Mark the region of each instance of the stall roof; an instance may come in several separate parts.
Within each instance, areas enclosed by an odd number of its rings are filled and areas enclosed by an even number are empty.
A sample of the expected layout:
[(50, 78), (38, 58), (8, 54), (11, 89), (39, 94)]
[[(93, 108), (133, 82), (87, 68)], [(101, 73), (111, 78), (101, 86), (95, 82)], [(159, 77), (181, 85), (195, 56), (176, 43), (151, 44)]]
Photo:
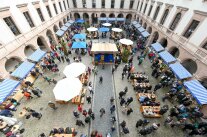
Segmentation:
[(24, 62), (10, 75), (21, 79), (22, 79), (26, 77), (31, 70), (33, 67), (34, 69), (35, 64), (33, 63), (31, 63), (27, 61)]
[(33, 53), (31, 53), (33, 54), (28, 57), (29, 60), (37, 62), (41, 60), (41, 59), (46, 53), (46, 52), (39, 49), (38, 49)]
[(107, 21), (107, 18), (98, 18), (98, 20), (103, 21)]
[(86, 34), (75, 34), (73, 37), (73, 39), (86, 39)]
[(200, 85), (202, 84), (197, 80), (189, 80), (191, 81), (184, 82), (184, 85), (186, 88), (192, 95), (200, 105), (207, 104), (207, 89), (202, 86), (204, 85)]
[(174, 73), (178, 79), (182, 80), (183, 79), (192, 77), (192, 76), (181, 64), (177, 62), (178, 63), (170, 64), (169, 66), (170, 68)]
[(116, 21), (116, 18), (108, 18), (108, 21)]
[(15, 90), (18, 85), (20, 85), (20, 81), (18, 81), (10, 79), (5, 79), (0, 85), (0, 103), (4, 102), (9, 95), (11, 95), (11, 93)]
[(86, 42), (73, 42), (72, 46), (73, 50), (75, 48), (86, 48)]
[(169, 64), (175, 61), (176, 61), (176, 57), (175, 59), (168, 51), (162, 51), (164, 52), (160, 52), (159, 55), (167, 64)]
[(141, 31), (141, 35), (145, 38), (149, 36), (150, 35), (146, 30), (142, 32)]
[(94, 43), (93, 42), (91, 51), (94, 52), (118, 52), (118, 50), (116, 44), (108, 43)]
[(82, 19), (78, 19), (74, 22), (79, 23), (84, 23), (86, 21)]
[(137, 21), (133, 21), (132, 24), (134, 25), (138, 23)]
[(138, 23), (133, 26), (136, 27), (137, 29), (142, 26)]
[(109, 28), (103, 27), (98, 29), (100, 30), (98, 31), (103, 32), (108, 32), (109, 30)]
[(138, 27), (140, 28), (137, 28), (140, 33), (145, 31), (146, 30), (142, 27)]
[(56, 35), (60, 37), (64, 35), (65, 31), (64, 31), (60, 29), (60, 31), (59, 29), (56, 33)]
[(119, 21), (125, 21), (125, 18), (116, 18), (118, 22)]
[(62, 25), (61, 30), (66, 31), (68, 30), (68, 27), (67, 26), (63, 26)]
[(71, 24), (72, 24), (76, 21), (71, 20), (67, 21)]
[(71, 25), (70, 21), (69, 23), (68, 21), (65, 25), (65, 26), (70, 27)]
[(163, 51), (164, 49), (162, 45), (158, 42), (151, 44), (152, 48), (157, 52)]

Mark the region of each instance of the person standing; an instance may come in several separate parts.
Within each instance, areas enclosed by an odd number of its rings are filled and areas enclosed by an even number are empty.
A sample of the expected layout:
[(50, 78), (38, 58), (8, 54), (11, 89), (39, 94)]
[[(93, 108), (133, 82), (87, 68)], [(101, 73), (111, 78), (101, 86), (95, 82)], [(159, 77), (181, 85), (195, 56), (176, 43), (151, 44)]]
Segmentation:
[(91, 99), (93, 99), (89, 96), (87, 96), (86, 99), (89, 105), (90, 103), (91, 105)]
[(133, 103), (133, 97), (128, 97), (130, 98), (127, 98), (126, 105), (128, 106), (132, 101)]
[(161, 88), (162, 86), (161, 82), (160, 84), (159, 82), (156, 86), (155, 84), (154, 91), (154, 92)]
[(110, 108), (111, 115), (115, 110), (115, 105), (112, 105)]
[(82, 113), (86, 118), (87, 115), (87, 111), (85, 110), (84, 109)]
[(92, 112), (90, 115), (90, 117), (93, 119), (91, 120), (95, 120), (95, 114)]
[(103, 77), (101, 75), (99, 78), (99, 82), (101, 85), (103, 81)]
[(48, 106), (54, 110), (55, 110), (59, 107), (56, 107), (55, 103), (54, 103), (50, 101), (49, 100)]
[(105, 114), (105, 110), (106, 109), (102, 108), (100, 110), (100, 117), (104, 116), (102, 115)]
[(92, 85), (90, 85), (89, 84), (88, 89), (91, 95), (92, 94), (93, 96), (94, 93), (92, 87)]
[(126, 102), (124, 98), (121, 98), (120, 103), (121, 106), (124, 106), (122, 105), (126, 103)]
[(31, 90), (31, 91), (35, 96), (40, 97), (42, 96), (40, 96), (38, 91), (34, 89)]
[(73, 113), (73, 115), (77, 118), (79, 118), (79, 113), (78, 112), (74, 110)]
[(114, 73), (115, 69), (116, 68), (112, 67), (112, 75)]
[(76, 125), (81, 126), (85, 127), (83, 126), (85, 126), (82, 120), (76, 120)]
[(80, 103), (78, 106), (78, 111), (81, 112), (82, 112), (82, 105)]
[(133, 112), (132, 108), (128, 108), (127, 112), (127, 116), (131, 114)]
[(42, 115), (42, 114), (35, 111), (34, 111), (30, 114), (34, 117), (39, 119), (37, 120), (41, 119)]

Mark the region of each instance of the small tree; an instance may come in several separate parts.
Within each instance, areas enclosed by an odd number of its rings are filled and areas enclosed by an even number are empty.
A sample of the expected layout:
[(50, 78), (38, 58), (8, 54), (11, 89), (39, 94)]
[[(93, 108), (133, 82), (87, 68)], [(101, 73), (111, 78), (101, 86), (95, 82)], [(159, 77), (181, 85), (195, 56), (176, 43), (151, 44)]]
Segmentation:
[(61, 43), (61, 45), (63, 49), (65, 55), (67, 56), (68, 54), (66, 47), (66, 44), (62, 38)]
[(122, 54), (122, 60), (125, 64), (126, 63), (128, 62), (128, 58), (130, 55), (130, 51), (126, 48), (124, 48)]

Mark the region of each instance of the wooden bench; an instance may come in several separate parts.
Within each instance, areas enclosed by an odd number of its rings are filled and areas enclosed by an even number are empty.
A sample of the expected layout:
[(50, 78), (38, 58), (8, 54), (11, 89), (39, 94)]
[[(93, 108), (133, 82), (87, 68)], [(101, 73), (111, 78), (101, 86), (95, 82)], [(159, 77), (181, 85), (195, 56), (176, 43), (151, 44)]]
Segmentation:
[[(146, 118), (160, 118), (161, 116), (159, 113), (159, 112), (161, 108), (160, 106), (141, 106), (140, 108), (140, 112), (142, 112), (143, 116)], [(153, 113), (154, 114), (148, 114), (148, 115), (144, 113), (147, 111), (149, 111)]]

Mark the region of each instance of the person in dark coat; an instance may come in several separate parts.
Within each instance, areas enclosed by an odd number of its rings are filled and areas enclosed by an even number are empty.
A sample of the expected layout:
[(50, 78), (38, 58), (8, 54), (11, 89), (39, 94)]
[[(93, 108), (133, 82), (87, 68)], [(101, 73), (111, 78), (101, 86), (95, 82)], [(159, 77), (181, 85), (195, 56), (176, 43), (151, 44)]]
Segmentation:
[(126, 103), (126, 102), (124, 98), (121, 98), (120, 103), (121, 106), (124, 106), (122, 105)]
[(88, 115), (85, 119), (85, 123), (88, 123), (86, 124), (90, 123), (90, 117)]
[(91, 105), (91, 99), (93, 99), (89, 96), (87, 96), (86, 99), (89, 105), (90, 103)]
[(127, 98), (126, 105), (128, 106), (132, 101), (133, 103), (133, 97), (128, 97), (130, 98)]
[(158, 83), (156, 86), (155, 84), (154, 91), (156, 91), (162, 87), (162, 84), (161, 83)]
[(41, 97), (38, 91), (34, 89), (31, 90), (34, 95), (38, 97)]
[(38, 120), (41, 119), (42, 115), (42, 114), (34, 111), (34, 112), (31, 113), (32, 116), (36, 118), (38, 118)]
[(120, 124), (120, 125), (122, 128), (126, 127), (126, 121), (124, 119)]
[(76, 120), (76, 125), (81, 126), (85, 126), (82, 120)]
[(115, 110), (115, 105), (112, 105), (110, 108), (111, 115)]
[(101, 75), (99, 78), (99, 82), (101, 85), (103, 81), (103, 77)]
[(125, 93), (127, 92), (121, 91), (120, 91), (119, 94), (119, 99), (120, 99), (127, 94)]
[(130, 107), (127, 111), (127, 115), (130, 115), (133, 111), (132, 107), (131, 109)]
[(90, 117), (93, 119), (91, 120), (95, 120), (95, 114), (92, 112), (90, 115)]

